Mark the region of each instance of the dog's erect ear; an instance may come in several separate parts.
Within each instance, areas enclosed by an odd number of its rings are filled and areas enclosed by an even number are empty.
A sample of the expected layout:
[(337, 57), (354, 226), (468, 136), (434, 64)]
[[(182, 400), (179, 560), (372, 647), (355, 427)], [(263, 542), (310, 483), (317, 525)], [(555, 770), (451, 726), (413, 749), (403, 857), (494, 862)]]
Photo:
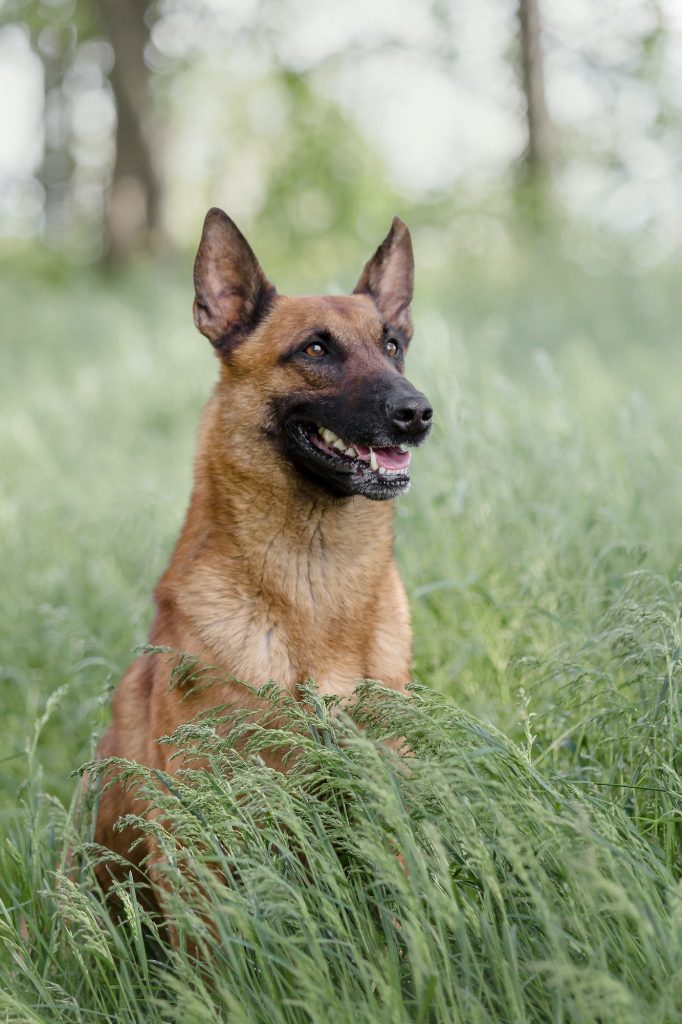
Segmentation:
[(231, 219), (220, 209), (212, 208), (207, 213), (194, 266), (195, 299), (193, 309), (195, 326), (222, 352), (228, 352), (242, 336), (257, 325), (275, 294), (275, 289), (268, 281), (248, 242)]
[(372, 297), (377, 307), (388, 324), (398, 329), (410, 339), (412, 335), (412, 322), (410, 308), (413, 292), (414, 270), (413, 254), (410, 233), (406, 226), (398, 217), (394, 217), (389, 233), (366, 265), (354, 290), (354, 294), (367, 294)]

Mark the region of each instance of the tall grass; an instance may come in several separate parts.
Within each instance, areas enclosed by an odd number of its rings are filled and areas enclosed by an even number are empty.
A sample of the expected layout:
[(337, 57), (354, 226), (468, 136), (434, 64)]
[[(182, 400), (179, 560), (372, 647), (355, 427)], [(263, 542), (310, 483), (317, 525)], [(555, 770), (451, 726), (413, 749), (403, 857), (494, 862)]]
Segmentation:
[[(423, 688), (407, 699), (369, 685), (360, 690), (352, 721), (310, 692), (306, 710), (272, 692), (273, 713), (286, 722), (273, 732), (278, 744), (292, 749), (291, 769), (285, 778), (264, 766), (257, 752), (274, 738), (266, 723), (241, 722), (225, 740), (212, 720), (182, 727), (174, 737), (183, 749), (208, 756), (212, 771), (186, 769), (179, 779), (165, 779), (133, 765), (119, 769), (145, 785), (163, 811), (165, 825), (144, 823), (165, 850), (165, 910), (177, 933), (175, 948), (167, 946), (132, 896), (132, 883), (120, 886), (124, 920), (113, 926), (86, 871), (77, 884), (43, 855), (27, 891), (19, 891), (28, 871), (11, 849), (2, 868), (4, 899), (25, 907), (24, 937), (6, 920), (9, 987), (0, 999), (9, 1020), (116, 1020), (363, 1021), (675, 1021), (682, 1018), (679, 888), (659, 856), (623, 813), (562, 781), (536, 772), (525, 751)], [(378, 739), (402, 736), (412, 755), (402, 760)]]
[[(276, 777), (257, 759), (260, 732), (250, 734), (251, 753), (237, 752), (209, 720), (187, 728), (178, 740), (209, 752), (215, 771), (190, 773), (155, 794), (165, 809), (169, 902), (180, 944), (173, 946), (123, 886), (121, 921), (113, 922), (92, 881), (93, 851), (71, 808), (75, 768), (90, 757), (114, 685), (150, 622), (150, 589), (167, 558), (189, 491), (195, 422), (216, 367), (206, 344), (192, 333), (186, 289), (142, 271), (117, 283), (8, 281), (0, 286), (8, 343), (0, 352), (0, 637), (4, 748), (0, 758), (0, 931), (0, 1006), (7, 1021), (261, 1021), (664, 1022), (680, 1020), (680, 634), (682, 356), (669, 324), (680, 321), (680, 289), (661, 272), (632, 279), (624, 270), (595, 276), (541, 253), (490, 278), (482, 267), (454, 266), (451, 286), (419, 310), (409, 374), (435, 401), (434, 439), (416, 455), (413, 492), (397, 506), (397, 554), (414, 613), (417, 690), (406, 700), (365, 687), (352, 719), (310, 694), (311, 713), (289, 705), (282, 740), (298, 747), (290, 775)], [(378, 737), (403, 736), (413, 755), (401, 761)], [(81, 851), (82, 876), (74, 879), (65, 868), (68, 849)]]

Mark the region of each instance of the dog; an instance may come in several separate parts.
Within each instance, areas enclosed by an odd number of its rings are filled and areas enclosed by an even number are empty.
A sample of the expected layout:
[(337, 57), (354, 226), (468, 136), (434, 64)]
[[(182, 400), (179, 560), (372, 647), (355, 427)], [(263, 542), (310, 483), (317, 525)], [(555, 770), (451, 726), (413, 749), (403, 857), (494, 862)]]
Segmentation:
[[(409, 489), (411, 449), (424, 443), (432, 428), (432, 405), (404, 376), (405, 357), (412, 334), (413, 254), (409, 230), (398, 218), (364, 269), (351, 296), (293, 297), (277, 294), (245, 238), (226, 213), (214, 207), (207, 213), (194, 267), (194, 322), (215, 348), (221, 376), (204, 410), (199, 432), (193, 489), (186, 518), (169, 565), (157, 584), (150, 644), (214, 667), (226, 677), (221, 685), (184, 692), (172, 683), (173, 659), (159, 652), (141, 656), (128, 669), (114, 693), (112, 722), (98, 746), (98, 759), (125, 758), (172, 776), (180, 767), (172, 745), (156, 742), (199, 714), (219, 705), (241, 710), (258, 706), (258, 695), (230, 679), (258, 686), (273, 680), (293, 694), (310, 678), (322, 694), (349, 697), (359, 680), (371, 678), (402, 691), (411, 679), (411, 627), (407, 598), (393, 557), (392, 500)], [(146, 878), (157, 854), (149, 837), (131, 827), (115, 830), (116, 820), (127, 814), (155, 814), (137, 793), (115, 782), (100, 793), (94, 840), (130, 862)], [(98, 879), (105, 892), (128, 871), (114, 858), (97, 866)], [(273, 750), (271, 763), (283, 769)]]

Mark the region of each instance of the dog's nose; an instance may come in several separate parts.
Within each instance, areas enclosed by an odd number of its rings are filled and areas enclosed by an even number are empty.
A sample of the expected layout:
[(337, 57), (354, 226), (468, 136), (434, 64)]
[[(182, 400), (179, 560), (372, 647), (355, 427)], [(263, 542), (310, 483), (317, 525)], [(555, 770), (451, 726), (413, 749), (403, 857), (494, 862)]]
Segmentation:
[(390, 420), (400, 432), (409, 435), (415, 435), (423, 433), (428, 427), (432, 419), (433, 410), (425, 396), (418, 392), (414, 395), (387, 402), (387, 410)]

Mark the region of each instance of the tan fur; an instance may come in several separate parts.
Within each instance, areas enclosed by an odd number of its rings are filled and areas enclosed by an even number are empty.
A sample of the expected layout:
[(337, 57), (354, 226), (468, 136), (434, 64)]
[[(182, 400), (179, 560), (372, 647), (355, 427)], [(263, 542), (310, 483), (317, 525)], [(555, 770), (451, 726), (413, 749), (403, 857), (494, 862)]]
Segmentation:
[[(292, 692), (312, 677), (322, 693), (348, 696), (363, 677), (381, 680), (386, 686), (401, 689), (410, 681), (411, 631), (406, 596), (393, 558), (392, 501), (372, 501), (360, 496), (338, 498), (300, 476), (272, 442), (264, 412), (272, 398), (295, 389), (325, 388), (324, 381), (279, 358), (285, 347), (311, 329), (324, 326), (343, 339), (353, 356), (350, 381), (364, 382), (375, 366), (383, 320), (370, 296), (359, 294), (347, 297), (299, 298), (275, 297), (264, 320), (221, 364), (220, 380), (206, 406), (199, 433), (193, 491), (186, 519), (169, 565), (155, 589), (156, 611), (149, 642), (188, 654), (224, 673), (227, 681), (187, 697), (168, 684), (173, 660), (159, 653), (134, 660), (117, 688), (111, 725), (101, 741), (98, 755), (124, 757), (172, 774), (178, 770), (171, 746), (155, 742), (201, 712), (228, 702), (240, 709), (255, 701), (245, 689), (227, 680), (232, 677), (258, 686), (272, 679)], [(145, 842), (130, 855), (131, 831), (116, 833), (112, 826), (122, 814), (147, 810), (137, 797), (117, 786), (102, 794), (95, 840), (139, 863), (152, 851)], [(110, 886), (111, 865), (98, 869), (103, 887)]]

